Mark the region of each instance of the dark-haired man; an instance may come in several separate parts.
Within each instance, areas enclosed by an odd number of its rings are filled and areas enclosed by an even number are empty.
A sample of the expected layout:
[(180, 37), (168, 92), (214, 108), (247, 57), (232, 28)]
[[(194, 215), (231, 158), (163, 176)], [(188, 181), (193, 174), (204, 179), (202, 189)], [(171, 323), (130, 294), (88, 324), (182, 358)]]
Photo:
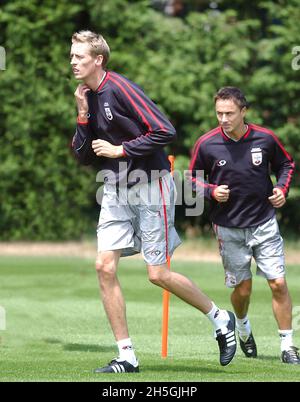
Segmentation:
[[(215, 95), (215, 107), (219, 126), (199, 138), (194, 148), (190, 168), (195, 189), (203, 193), (211, 202), (211, 218), (214, 230), (219, 243), (225, 274), (225, 285), (234, 289), (231, 296), (231, 301), (236, 314), (240, 345), (246, 357), (257, 357), (257, 350), (250, 323), (247, 316), (252, 288), (251, 259), (255, 259), (257, 266), (257, 274), (266, 278), (271, 289), (273, 310), (278, 325), (281, 342), (282, 361), (291, 364), (300, 364), (298, 349), (294, 347), (292, 336), (292, 305), (285, 278), (285, 269), (283, 245), (275, 215), (275, 209), (282, 207), (285, 203), (294, 170), (294, 162), (281, 143), (272, 131), (254, 124), (247, 124), (245, 120), (247, 105), (246, 98), (238, 87), (224, 87)], [(198, 170), (204, 171), (205, 180), (200, 180), (195, 176)], [(269, 167), (276, 175), (276, 184), (272, 185)]]

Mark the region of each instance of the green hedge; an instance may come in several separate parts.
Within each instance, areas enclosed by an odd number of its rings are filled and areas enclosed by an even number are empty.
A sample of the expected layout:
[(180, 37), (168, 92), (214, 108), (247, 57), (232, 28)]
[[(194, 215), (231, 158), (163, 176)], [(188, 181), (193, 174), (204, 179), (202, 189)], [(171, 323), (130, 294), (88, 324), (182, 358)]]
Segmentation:
[[(69, 65), (70, 37), (74, 31), (85, 28), (101, 32), (108, 40), (112, 49), (110, 68), (122, 73), (140, 84), (168, 115), (178, 131), (178, 141), (168, 150), (179, 156), (178, 165), (182, 169), (187, 166), (190, 150), (199, 136), (216, 125), (212, 96), (218, 88), (225, 85), (236, 85), (242, 87), (253, 106), (249, 114), (249, 119), (274, 129), (298, 162), (300, 158), (300, 79), (300, 71), (291, 69), (293, 47), (300, 45), (300, 32), (298, 28), (300, 17), (300, 0), (281, 1), (280, 6), (270, 1), (258, 1), (254, 8), (243, 9), (241, 2), (236, 2), (236, 10), (231, 10), (233, 2), (223, 1), (223, 12), (204, 11), (200, 13), (191, 11), (184, 19), (167, 17), (150, 7), (150, 1), (131, 1), (119, 0), (109, 1), (89, 0), (85, 1), (49, 0), (12, 0), (3, 2), (0, 14), (0, 46), (6, 47), (7, 69), (0, 72), (0, 161), (0, 240), (36, 239), (51, 240), (78, 238), (95, 230), (98, 208), (95, 201), (97, 185), (94, 172), (77, 164), (70, 151), (70, 143), (73, 135), (76, 113), (73, 93), (77, 84), (73, 79)], [(300, 221), (299, 194), (295, 191), (288, 204), (281, 213), (283, 225), (299, 232)], [(204, 226), (208, 223), (206, 214), (192, 223)], [(178, 223), (183, 229), (185, 224), (184, 214), (180, 213)], [(299, 185), (299, 171), (293, 185)]]

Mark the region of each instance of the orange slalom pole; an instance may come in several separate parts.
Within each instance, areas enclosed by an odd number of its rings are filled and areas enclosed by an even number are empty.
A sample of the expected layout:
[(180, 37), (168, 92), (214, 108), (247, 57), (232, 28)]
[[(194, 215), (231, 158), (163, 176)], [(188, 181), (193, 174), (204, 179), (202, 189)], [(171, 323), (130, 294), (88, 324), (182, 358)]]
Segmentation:
[[(168, 354), (168, 340), (169, 308), (170, 292), (164, 289), (163, 294), (163, 302), (162, 323), (162, 347), (161, 354), (162, 358), (166, 358)], [(171, 174), (173, 177), (175, 161), (175, 157), (173, 155), (169, 155), (168, 157), (171, 167)], [(168, 269), (171, 269), (171, 259), (169, 255), (167, 255), (167, 263)]]

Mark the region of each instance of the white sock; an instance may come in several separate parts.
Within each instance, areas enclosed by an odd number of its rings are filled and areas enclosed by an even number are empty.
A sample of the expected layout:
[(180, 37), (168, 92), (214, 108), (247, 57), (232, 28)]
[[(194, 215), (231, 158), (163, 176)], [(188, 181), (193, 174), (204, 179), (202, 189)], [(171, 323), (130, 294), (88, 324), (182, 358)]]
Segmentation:
[(210, 312), (206, 315), (213, 325), (215, 330), (215, 331), (221, 329), (222, 333), (223, 334), (224, 334), (228, 331), (227, 329), (227, 325), (229, 320), (229, 316), (226, 310), (223, 310), (219, 309), (212, 301), (212, 306), (213, 306)]
[(288, 350), (290, 350), (293, 345), (293, 331), (292, 329), (290, 330), (278, 330), (279, 335), (281, 340), (281, 350), (282, 352)]
[(138, 362), (135, 355), (132, 343), (130, 338), (126, 338), (117, 342), (117, 344), (119, 351), (119, 355), (118, 360), (123, 361), (125, 360), (136, 367), (138, 364)]
[(246, 342), (248, 338), (251, 333), (251, 327), (250, 322), (247, 315), (244, 318), (240, 319), (236, 317), (236, 327), (238, 331), (239, 335), (239, 336), (242, 340), (242, 341)]

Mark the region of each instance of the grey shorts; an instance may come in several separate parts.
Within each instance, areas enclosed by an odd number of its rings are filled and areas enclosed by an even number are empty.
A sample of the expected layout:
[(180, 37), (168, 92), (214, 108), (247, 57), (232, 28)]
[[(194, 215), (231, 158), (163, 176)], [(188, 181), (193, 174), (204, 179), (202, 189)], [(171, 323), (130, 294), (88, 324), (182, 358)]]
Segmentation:
[(220, 253), (222, 259), (225, 272), (225, 285), (228, 287), (235, 287), (243, 281), (252, 278), (251, 267), (252, 256), (257, 264), (257, 274), (269, 280), (285, 277), (285, 266), (283, 244), (283, 240), (280, 234), (276, 218), (274, 217), (259, 226), (243, 229), (222, 227), (213, 223), (213, 228), (219, 243)]
[(108, 185), (104, 185), (104, 190), (97, 232), (98, 244), (98, 252), (105, 251), (122, 250), (121, 256), (126, 256), (135, 254), (141, 252), (145, 261), (149, 265), (159, 265), (164, 264), (167, 260), (167, 255), (171, 256), (176, 247), (180, 245), (181, 241), (174, 227), (175, 205), (175, 187), (173, 179), (169, 174), (158, 180), (143, 184), (138, 184), (129, 189), (121, 186), (117, 191), (115, 186)]

